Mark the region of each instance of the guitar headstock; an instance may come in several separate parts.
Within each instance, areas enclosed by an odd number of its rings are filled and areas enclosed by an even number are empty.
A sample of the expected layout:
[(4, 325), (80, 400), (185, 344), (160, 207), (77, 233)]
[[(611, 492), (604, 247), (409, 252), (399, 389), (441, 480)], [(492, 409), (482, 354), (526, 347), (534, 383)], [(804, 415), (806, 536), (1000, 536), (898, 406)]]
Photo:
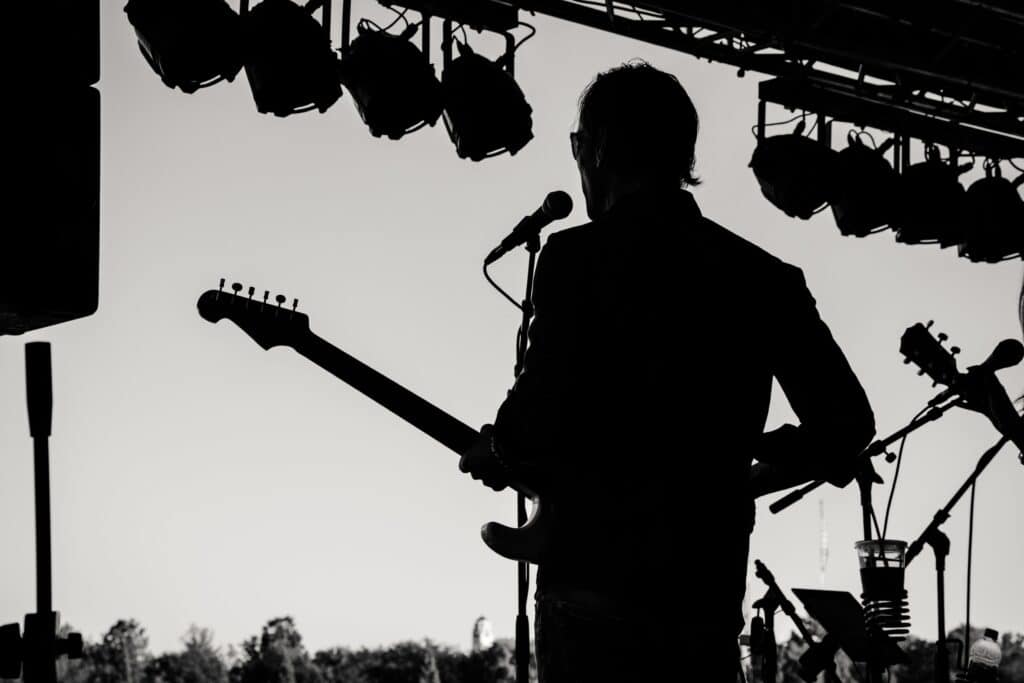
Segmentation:
[(920, 369), (918, 374), (926, 374), (937, 384), (950, 385), (960, 376), (955, 357), (960, 351), (959, 347), (944, 348), (943, 343), (949, 338), (943, 333), (939, 333), (938, 337), (933, 336), (930, 329), (934, 322), (930, 320), (927, 325), (917, 323), (908, 328), (901, 337), (900, 352), (904, 357), (904, 363), (913, 363)]
[(233, 293), (224, 292), (224, 279), (220, 279), (220, 289), (207, 291), (200, 296), (197, 304), (199, 313), (205, 320), (215, 323), (225, 318), (231, 320), (265, 350), (277, 346), (295, 346), (300, 339), (309, 333), (309, 317), (296, 311), (298, 300), (294, 299), (290, 308), (286, 305), (288, 299), (279, 293), (271, 303), (269, 290), (264, 292), (261, 300), (254, 298), (256, 291), (254, 287), (247, 287), (247, 297), (243, 292), (243, 286), (237, 282), (231, 285)]

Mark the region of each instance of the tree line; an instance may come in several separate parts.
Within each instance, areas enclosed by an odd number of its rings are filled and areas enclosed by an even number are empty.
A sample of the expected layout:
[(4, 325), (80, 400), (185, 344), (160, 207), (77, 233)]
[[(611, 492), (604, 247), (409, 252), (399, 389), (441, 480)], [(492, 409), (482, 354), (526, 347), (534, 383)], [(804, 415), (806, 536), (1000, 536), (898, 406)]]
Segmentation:
[[(181, 650), (154, 655), (149, 650), (145, 629), (135, 620), (119, 620), (96, 642), (86, 642), (82, 659), (62, 662), (58, 679), (63, 683), (512, 683), (515, 679), (514, 646), (509, 640), (497, 640), (490, 648), (467, 653), (426, 640), (421, 642), (405, 641), (387, 647), (351, 649), (337, 646), (309, 654), (291, 616), (268, 620), (259, 634), (244, 641), (240, 647), (217, 648), (210, 630), (192, 625), (183, 636)], [(935, 642), (911, 636), (901, 644), (911, 664), (890, 669), (890, 683), (933, 683)], [(1024, 634), (1004, 633), (999, 640), (1003, 654), (999, 674), (1000, 683), (1024, 683)], [(798, 661), (808, 647), (796, 633), (778, 645), (778, 683), (800, 683)], [(837, 670), (842, 683), (867, 683), (864, 667), (852, 662), (841, 653), (837, 660)], [(963, 640), (964, 631), (962, 626), (949, 633), (950, 640)], [(972, 628), (969, 643), (981, 637), (982, 630)], [(955, 648), (950, 647), (951, 661), (955, 672)], [(823, 635), (816, 624), (810, 624), (812, 632)], [(535, 680), (535, 662), (531, 661), (531, 680)], [(680, 659), (684, 663), (688, 653), (680, 650)]]
[[(514, 647), (508, 640), (498, 640), (488, 649), (467, 653), (426, 640), (422, 642), (407, 641), (381, 648), (358, 648), (333, 647), (310, 654), (302, 643), (302, 638), (292, 618), (286, 616), (269, 620), (258, 635), (244, 641), (240, 648), (230, 647), (225, 651), (215, 646), (210, 629), (191, 626), (183, 637), (181, 650), (157, 655), (150, 653), (145, 629), (135, 620), (119, 620), (96, 642), (86, 642), (82, 659), (68, 661), (62, 658), (58, 673), (60, 683), (509, 683), (514, 682)], [(74, 630), (64, 626), (65, 633)]]

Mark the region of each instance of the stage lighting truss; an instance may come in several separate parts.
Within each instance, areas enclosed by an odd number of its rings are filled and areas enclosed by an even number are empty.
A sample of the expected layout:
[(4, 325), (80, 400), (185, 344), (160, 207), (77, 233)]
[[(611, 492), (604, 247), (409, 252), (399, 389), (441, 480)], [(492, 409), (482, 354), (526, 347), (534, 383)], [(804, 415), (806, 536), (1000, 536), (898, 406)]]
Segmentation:
[[(362, 20), (357, 25), (358, 37), (344, 49), (340, 67), (341, 81), (352, 95), (361, 118), (375, 137), (385, 135), (393, 140), (428, 125), (435, 125), (442, 112), (442, 87), (426, 54), (410, 41), (422, 24), (407, 23), (400, 35), (392, 35), (369, 20)], [(429, 49), (429, 42), (425, 39), (425, 50)]]
[(191, 93), (224, 80), (232, 81), (241, 69), (241, 17), (223, 0), (129, 0), (124, 10), (136, 34), (140, 50), (146, 61), (169, 88), (179, 88), (186, 93)]
[(1024, 255), (1024, 203), (1019, 193), (1024, 181), (1023, 172), (1013, 182), (1003, 177), (998, 161), (988, 159), (984, 165), (985, 176), (974, 182), (966, 192), (964, 219), (967, 228), (958, 249), (959, 255), (975, 262), (995, 263)]
[(311, 14), (322, 5), (326, 16), (331, 2), (311, 2), (303, 7), (289, 0), (264, 0), (243, 15), (243, 48), (244, 64), (258, 112), (283, 116), (315, 110), (323, 113), (342, 96), (338, 70), (338, 59), (330, 44), (329, 23), (326, 18), (322, 26)]
[(463, 41), (457, 44), (459, 56), (451, 59), (452, 34), (450, 22), (446, 21), (443, 42), (445, 65), (442, 81), (444, 104), (443, 116), (446, 128), (460, 158), (478, 161), (505, 153), (514, 155), (532, 139), (532, 110), (513, 75), (515, 50), (525, 39), (516, 43), (510, 34), (506, 33), (506, 51), (502, 57), (493, 61), (475, 52), (463, 35)]
[[(831, 147), (832, 126), (838, 121), (804, 109), (785, 121), (767, 123), (765, 100), (761, 100), (756, 127), (758, 141), (750, 164), (766, 199), (789, 216), (808, 219), (829, 205), (841, 235), (862, 237), (892, 228), (896, 241), (906, 244), (936, 244), (943, 248), (958, 245), (958, 254), (975, 262), (993, 263), (1024, 255), (1024, 202), (1020, 194), (1024, 181), (1024, 169), (1007, 159), (1021, 173), (1013, 182), (1003, 177), (999, 160), (989, 159), (985, 164), (985, 175), (966, 191), (959, 178), (974, 167), (973, 155), (950, 146), (944, 157), (938, 145), (924, 143), (924, 160), (911, 164), (911, 140), (907, 135), (890, 134), (877, 146), (873, 135), (858, 125), (848, 130), (846, 147), (836, 154)], [(767, 128), (800, 120), (792, 134), (766, 136)], [(807, 116), (816, 116), (817, 140), (804, 134)], [(891, 148), (892, 163), (885, 157)]]

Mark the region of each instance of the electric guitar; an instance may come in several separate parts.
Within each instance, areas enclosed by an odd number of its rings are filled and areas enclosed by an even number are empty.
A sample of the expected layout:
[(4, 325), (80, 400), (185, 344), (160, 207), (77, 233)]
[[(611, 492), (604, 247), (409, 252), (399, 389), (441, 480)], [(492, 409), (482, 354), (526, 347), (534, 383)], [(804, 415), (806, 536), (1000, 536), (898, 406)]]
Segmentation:
[[(225, 318), (231, 320), (265, 350), (279, 346), (288, 346), (315, 364), (337, 377), (459, 455), (468, 450), (479, 437), (479, 432), (319, 337), (310, 330), (308, 315), (297, 311), (297, 300), (287, 309), (285, 297), (278, 295), (273, 303), (268, 302), (269, 292), (264, 293), (263, 300), (253, 299), (254, 287), (248, 287), (248, 298), (241, 294), (242, 286), (236, 282), (232, 287), (234, 293), (223, 292), (223, 279), (220, 290), (211, 290), (202, 294), (198, 301), (199, 314), (206, 320), (215, 323)], [(481, 530), (483, 541), (495, 552), (509, 559), (537, 563), (544, 554), (550, 534), (542, 514), (539, 495), (524, 482), (511, 481), (510, 486), (533, 500), (533, 512), (526, 524), (516, 529), (493, 522), (485, 524)]]
[[(278, 295), (273, 303), (268, 302), (269, 292), (265, 292), (262, 301), (253, 298), (256, 289), (248, 287), (248, 297), (242, 295), (242, 284), (232, 284), (233, 293), (223, 292), (224, 280), (220, 280), (220, 289), (203, 292), (198, 301), (199, 314), (207, 321), (215, 323), (225, 318), (232, 321), (265, 350), (279, 346), (288, 346), (315, 364), (337, 377), (459, 455), (468, 450), (479, 437), (479, 432), (321, 338), (310, 330), (308, 315), (297, 311), (297, 299), (288, 309), (285, 297)], [(483, 525), (481, 535), (488, 548), (508, 559), (539, 563), (551, 541), (550, 525), (543, 516), (540, 498), (535, 489), (525, 482), (511, 480), (510, 486), (530, 498), (533, 503), (532, 515), (523, 527), (513, 528), (493, 522)], [(751, 490), (756, 497), (796, 485), (790, 472), (784, 466), (757, 464), (751, 468)]]

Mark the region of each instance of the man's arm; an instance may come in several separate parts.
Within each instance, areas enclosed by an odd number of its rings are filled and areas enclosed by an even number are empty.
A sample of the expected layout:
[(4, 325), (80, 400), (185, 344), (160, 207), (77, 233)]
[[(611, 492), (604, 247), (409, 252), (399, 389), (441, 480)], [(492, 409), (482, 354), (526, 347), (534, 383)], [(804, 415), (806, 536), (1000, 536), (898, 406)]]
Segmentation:
[(547, 471), (559, 465), (551, 459), (563, 420), (561, 413), (566, 405), (568, 390), (571, 386), (573, 331), (569, 307), (562, 305), (573, 282), (565, 271), (559, 239), (553, 234), (540, 254), (534, 280), (534, 316), (529, 329), (529, 344), (522, 371), (499, 408), (493, 428), (484, 426), (481, 440), (464, 456), (459, 468), (499, 491), (511, 472), (527, 481), (543, 480)]
[(772, 350), (773, 372), (800, 422), (799, 426), (785, 425), (763, 435), (756, 458), (761, 464), (762, 485), (769, 481), (772, 489), (784, 488), (816, 479), (827, 479), (838, 487), (847, 485), (856, 474), (855, 457), (869, 444), (875, 433), (874, 416), (864, 390), (825, 323), (821, 319), (800, 270), (787, 265), (785, 277), (777, 293), (780, 300), (775, 308), (777, 319), (772, 321), (777, 331)]

